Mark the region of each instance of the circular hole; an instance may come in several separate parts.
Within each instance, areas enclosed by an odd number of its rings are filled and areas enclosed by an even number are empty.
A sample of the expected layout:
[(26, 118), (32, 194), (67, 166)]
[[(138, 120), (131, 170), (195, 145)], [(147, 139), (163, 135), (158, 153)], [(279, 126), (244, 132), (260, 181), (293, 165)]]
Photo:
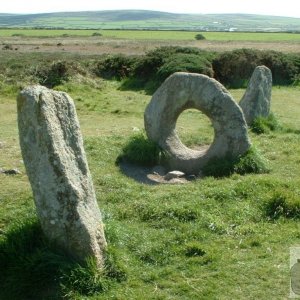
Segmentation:
[(211, 122), (209, 118), (204, 114), (200, 111), (195, 109), (187, 109), (180, 114), (177, 120), (176, 125), (176, 130), (179, 137), (182, 143), (190, 149), (199, 150), (204, 146), (209, 146), (213, 142), (214, 136), (214, 130)]

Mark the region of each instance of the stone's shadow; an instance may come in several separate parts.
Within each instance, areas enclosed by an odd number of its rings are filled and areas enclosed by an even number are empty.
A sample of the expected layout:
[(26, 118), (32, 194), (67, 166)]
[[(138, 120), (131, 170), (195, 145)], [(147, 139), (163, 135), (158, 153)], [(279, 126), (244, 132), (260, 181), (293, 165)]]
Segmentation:
[(5, 234), (5, 238), (0, 239), (0, 299), (59, 299), (60, 283), (56, 280), (60, 275), (60, 271), (64, 265), (72, 266), (72, 262), (67, 260), (63, 252), (54, 251), (44, 235), (38, 221), (34, 219), (30, 219), (23, 223), (17, 224)]
[(149, 185), (170, 184), (184, 184), (190, 182), (190, 181), (196, 179), (194, 178), (188, 178), (184, 177), (178, 178), (174, 178), (170, 180), (166, 180), (164, 177), (165, 173), (162, 173), (160, 169), (162, 168), (161, 166), (151, 167), (140, 166), (126, 162), (122, 161), (124, 162), (119, 162), (118, 165), (122, 173), (140, 183)]
[(155, 180), (148, 177), (151, 172), (152, 168), (150, 167), (136, 166), (138, 165), (131, 164), (127, 162), (122, 162), (118, 164), (120, 169), (122, 173), (140, 183), (151, 185), (157, 185), (160, 183), (156, 181)]

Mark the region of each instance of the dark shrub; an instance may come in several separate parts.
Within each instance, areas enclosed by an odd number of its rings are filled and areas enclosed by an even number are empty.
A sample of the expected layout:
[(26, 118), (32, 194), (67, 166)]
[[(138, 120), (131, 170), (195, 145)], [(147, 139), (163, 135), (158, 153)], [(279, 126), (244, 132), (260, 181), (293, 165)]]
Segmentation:
[(232, 51), (221, 53), (217, 58), (213, 60), (212, 64), (216, 79), (225, 85), (234, 88), (245, 87), (253, 72), (256, 66), (258, 65), (259, 55), (258, 51), (250, 49), (240, 49)]
[(67, 63), (63, 61), (56, 61), (58, 62), (53, 62), (51, 66), (49, 67), (45, 66), (39, 69), (38, 73), (37, 75), (39, 79), (39, 83), (48, 87), (51, 88), (62, 83), (63, 81), (67, 81), (68, 80)]
[(184, 72), (188, 72), (199, 73), (207, 75), (211, 77), (213, 76), (213, 72), (211, 64), (206, 58), (199, 55), (193, 54), (177, 53), (173, 55), (164, 61), (166, 62), (161, 66), (157, 72), (158, 77), (160, 81), (162, 81), (175, 72), (181, 71)]
[(264, 65), (271, 69), (273, 80), (273, 84), (278, 85), (284, 85), (293, 83), (299, 75), (300, 71), (300, 55), (283, 53), (274, 51), (262, 51), (250, 49), (241, 49), (222, 53), (218, 57), (213, 60), (212, 64), (216, 79), (225, 85), (234, 88), (246, 87), (247, 84), (256, 66)]
[(260, 64), (269, 67), (272, 72), (273, 84), (278, 85), (285, 85), (293, 83), (296, 77), (300, 70), (300, 55), (285, 54), (280, 52), (272, 51), (264, 51), (261, 53)]
[(156, 74), (158, 70), (163, 64), (167, 58), (171, 56), (175, 51), (176, 47), (163, 47), (150, 51), (144, 56), (140, 58), (137, 62), (133, 71), (133, 76), (144, 79), (148, 80)]
[(44, 85), (50, 88), (54, 88), (53, 87), (61, 84), (69, 80), (71, 76), (77, 74), (81, 74), (86, 75), (86, 71), (83, 70), (78, 64), (64, 61), (54, 61), (50, 66), (48, 65), (44, 65), (38, 69), (38, 71), (34, 74), (37, 78), (40, 84)]
[[(133, 76), (146, 79), (148, 80), (152, 77), (157, 77), (158, 71), (163, 68), (165, 64), (170, 64), (173, 59), (175, 59), (181, 63), (181, 70), (185, 60), (191, 69), (191, 63), (196, 62), (199, 66), (199, 61), (201, 60), (207, 64), (212, 60), (214, 54), (195, 48), (181, 47), (177, 47), (171, 46), (169, 47), (161, 47), (156, 49), (149, 52), (137, 62), (133, 71)], [(189, 55), (194, 55), (189, 58), (182, 54)], [(197, 59), (196, 56), (200, 56)]]
[(91, 35), (95, 37), (96, 35), (96, 37), (99, 36), (97, 37), (102, 36), (102, 34), (98, 32), (95, 32)]
[(200, 34), (196, 34), (195, 39), (198, 40), (205, 40), (206, 39), (204, 35), (199, 33)]
[(19, 33), (15, 33), (10, 36), (15, 37), (24, 37), (25, 35), (26, 34)]
[(2, 48), (2, 50), (13, 50), (13, 49), (12, 45), (8, 44), (5, 44)]
[(133, 57), (117, 54), (119, 55), (115, 55), (109, 56), (104, 59), (97, 64), (96, 69), (95, 71), (97, 75), (102, 77), (105, 78), (110, 79), (114, 78), (119, 80), (123, 78), (128, 77), (131, 72), (131, 70), (136, 59)]
[[(132, 78), (138, 81), (138, 86), (144, 86), (152, 87), (148, 90), (154, 91), (168, 76), (177, 71), (196, 72), (212, 76), (213, 74), (211, 62), (215, 54), (211, 52), (204, 51), (196, 48), (182, 47), (176, 47), (172, 46), (170, 47), (164, 47), (158, 48), (149, 52), (144, 56), (139, 58), (134, 66), (132, 74)], [(132, 86), (136, 82), (131, 82)]]

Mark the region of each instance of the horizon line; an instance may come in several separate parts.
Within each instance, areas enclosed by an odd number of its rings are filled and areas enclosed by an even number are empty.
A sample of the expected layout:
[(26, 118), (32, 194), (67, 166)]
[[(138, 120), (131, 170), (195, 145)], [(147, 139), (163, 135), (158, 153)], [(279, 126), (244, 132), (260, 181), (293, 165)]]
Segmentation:
[(98, 12), (102, 12), (123, 11), (138, 11), (157, 12), (170, 14), (177, 15), (244, 15), (255, 16), (253, 15), (260, 16), (276, 17), (289, 18), (300, 19), (300, 17), (289, 16), (279, 15), (274, 15), (255, 13), (234, 12), (218, 13), (199, 13), (171, 12), (158, 10), (140, 9), (107, 9), (103, 10), (81, 10), (71, 11), (73, 10), (67, 11), (54, 11), (44, 12), (24, 13), (2, 12), (0, 12), (0, 15), (32, 15), (45, 14), (66, 13), (81, 13)]

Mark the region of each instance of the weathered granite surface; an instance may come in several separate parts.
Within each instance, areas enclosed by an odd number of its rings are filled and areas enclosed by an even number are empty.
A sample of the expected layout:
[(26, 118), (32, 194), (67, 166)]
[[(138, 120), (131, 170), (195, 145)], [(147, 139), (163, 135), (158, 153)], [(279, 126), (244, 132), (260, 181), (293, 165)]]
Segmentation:
[(260, 117), (267, 117), (270, 113), (271, 98), (272, 80), (272, 74), (270, 69), (265, 66), (259, 66), (255, 68), (255, 69), (251, 77), (246, 91), (239, 104), (243, 111), (247, 123), (250, 127), (255, 118)]
[(53, 91), (41, 86), (33, 86), (23, 89), (17, 99), (19, 134), (22, 153), (25, 166), (32, 188), (38, 216), (45, 235), (79, 261), (84, 261), (87, 256), (95, 257), (99, 266), (103, 266), (103, 256), (106, 244), (100, 211), (97, 203), (92, 181), (88, 166), (79, 125), (73, 100), (65, 93)]
[[(145, 127), (148, 138), (156, 142), (167, 154), (167, 164), (171, 170), (179, 170), (187, 174), (198, 174), (206, 163), (212, 158), (220, 158), (229, 155), (236, 157), (245, 153), (250, 148), (250, 141), (247, 132), (247, 126), (241, 109), (236, 103), (226, 89), (217, 81), (204, 75), (180, 72), (170, 75), (154, 94), (144, 113), (144, 119)], [(212, 123), (214, 130), (214, 139), (211, 145), (204, 147), (198, 151), (187, 148), (180, 140), (176, 132), (176, 122), (181, 112), (190, 108), (198, 109), (208, 116)]]

